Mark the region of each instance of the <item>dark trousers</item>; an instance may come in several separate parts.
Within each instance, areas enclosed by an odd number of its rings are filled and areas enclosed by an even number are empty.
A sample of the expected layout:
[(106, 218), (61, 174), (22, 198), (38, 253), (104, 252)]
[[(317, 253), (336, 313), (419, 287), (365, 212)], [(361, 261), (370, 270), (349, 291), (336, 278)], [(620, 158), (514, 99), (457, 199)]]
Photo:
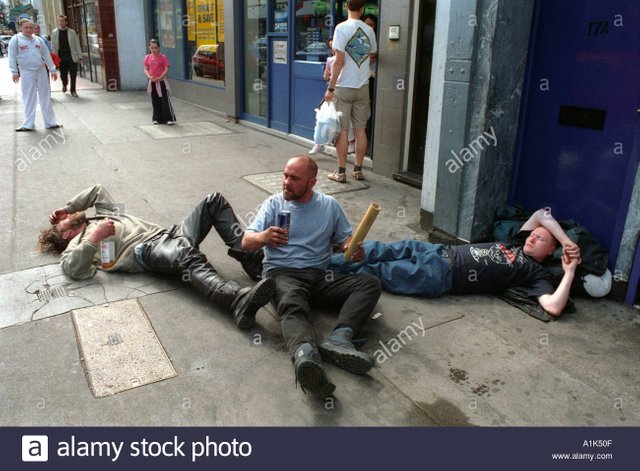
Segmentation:
[(162, 97), (158, 95), (155, 84), (152, 84), (151, 90), (151, 94), (153, 110), (153, 121), (163, 124), (167, 123), (169, 121), (175, 121), (176, 119), (170, 100), (164, 80), (160, 82)]
[(70, 92), (76, 92), (76, 80), (78, 67), (77, 63), (74, 62), (70, 53), (66, 54), (62, 54), (60, 57), (61, 61), (59, 67), (60, 76), (63, 86), (67, 87), (70, 75)]
[(240, 287), (234, 282), (225, 280), (218, 275), (215, 269), (207, 259), (206, 255), (199, 250), (199, 246), (213, 227), (228, 247), (240, 251), (243, 231), (231, 207), (225, 198), (220, 193), (213, 193), (202, 199), (179, 225), (174, 225), (167, 231), (144, 243), (143, 258), (145, 263), (153, 272), (181, 277), (183, 281), (190, 283), (198, 291), (227, 310)]
[(381, 285), (377, 278), (367, 275), (344, 275), (317, 269), (282, 269), (270, 269), (267, 275), (276, 281), (276, 291), (274, 301), (281, 323), (284, 340), (292, 356), (302, 343), (316, 344), (311, 317), (311, 308), (312, 304), (339, 310), (336, 327), (347, 326), (357, 332), (365, 322), (375, 307), (381, 293)]

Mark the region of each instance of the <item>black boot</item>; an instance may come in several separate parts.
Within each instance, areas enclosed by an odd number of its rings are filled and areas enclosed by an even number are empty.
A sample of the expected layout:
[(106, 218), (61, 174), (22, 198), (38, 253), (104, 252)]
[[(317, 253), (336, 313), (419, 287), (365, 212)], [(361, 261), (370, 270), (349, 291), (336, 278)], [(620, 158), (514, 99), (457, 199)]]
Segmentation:
[(335, 329), (325, 342), (322, 343), (319, 348), (323, 360), (328, 361), (354, 374), (364, 375), (373, 367), (375, 362), (373, 357), (369, 354), (355, 349), (352, 343), (353, 331), (350, 327), (343, 326)]
[(247, 330), (255, 326), (255, 315), (259, 309), (270, 302), (275, 293), (275, 280), (268, 278), (260, 281), (252, 288), (246, 287), (242, 289), (236, 281), (227, 281), (223, 279), (217, 275), (207, 277), (211, 290), (204, 294), (222, 308), (231, 313), (238, 327), (242, 330)]
[(269, 303), (275, 294), (275, 281), (270, 277), (260, 281), (252, 288), (244, 288), (238, 291), (234, 300), (230, 307), (231, 312), (238, 327), (242, 330), (246, 330), (252, 328), (255, 324), (255, 316), (258, 309)]
[(262, 278), (262, 274), (263, 266), (262, 262), (265, 254), (260, 250), (253, 252), (248, 252), (232, 248), (228, 249), (228, 255), (240, 262), (244, 270), (252, 280), (257, 281)]
[(323, 400), (331, 396), (335, 389), (335, 386), (327, 376), (321, 363), (321, 358), (314, 346), (308, 343), (302, 343), (296, 350), (292, 358), (296, 378), (296, 382), (300, 384), (303, 392), (310, 391), (318, 398)]

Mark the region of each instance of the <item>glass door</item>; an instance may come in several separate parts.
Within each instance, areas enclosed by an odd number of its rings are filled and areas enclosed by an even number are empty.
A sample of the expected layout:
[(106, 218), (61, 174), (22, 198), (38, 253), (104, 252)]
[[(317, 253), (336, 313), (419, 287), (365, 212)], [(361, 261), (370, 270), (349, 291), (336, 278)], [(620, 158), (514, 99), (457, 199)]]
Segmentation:
[(290, 96), (291, 104), (291, 131), (295, 134), (308, 138), (312, 138), (315, 124), (315, 109), (322, 100), (326, 88), (326, 84), (323, 78), (324, 69), (327, 58), (331, 56), (331, 52), (326, 41), (332, 37), (334, 23), (331, 0), (300, 0), (295, 2), (295, 15), (293, 37), (294, 50), (292, 67)]
[(290, 4), (289, 0), (271, 0), (270, 5), (271, 9), (270, 28), (268, 32), (267, 64), (269, 80), (272, 85), (268, 92), (268, 127), (287, 133), (290, 131), (290, 105), (289, 98), (290, 76), (290, 54), (289, 21)]
[(90, 70), (91, 80), (95, 82), (102, 83), (102, 67), (100, 53), (100, 48), (96, 23), (95, 8), (93, 1), (85, 4), (85, 17), (87, 44), (89, 60), (86, 65)]
[(249, 115), (266, 120), (267, 116), (267, 94), (268, 86), (267, 63), (267, 0), (245, 0), (243, 14), (244, 18), (244, 58), (243, 62), (244, 74), (243, 94), (244, 112)]

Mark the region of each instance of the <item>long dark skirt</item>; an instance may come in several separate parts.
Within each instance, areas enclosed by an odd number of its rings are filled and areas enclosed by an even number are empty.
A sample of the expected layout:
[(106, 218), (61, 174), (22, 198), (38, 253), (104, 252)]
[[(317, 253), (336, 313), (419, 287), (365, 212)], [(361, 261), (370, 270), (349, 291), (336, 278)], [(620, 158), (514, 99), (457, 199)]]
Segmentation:
[(151, 94), (153, 109), (153, 121), (156, 121), (161, 124), (165, 124), (169, 121), (176, 121), (175, 115), (165, 83), (163, 80), (160, 84), (162, 93), (162, 97), (159, 96), (157, 92), (156, 87), (152, 84), (151, 90)]

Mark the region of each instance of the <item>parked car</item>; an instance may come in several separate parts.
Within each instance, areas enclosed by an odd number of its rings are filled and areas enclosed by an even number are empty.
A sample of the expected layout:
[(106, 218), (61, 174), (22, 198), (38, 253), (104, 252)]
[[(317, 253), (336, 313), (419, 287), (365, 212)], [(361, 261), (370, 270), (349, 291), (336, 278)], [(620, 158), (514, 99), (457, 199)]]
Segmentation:
[(308, 45), (305, 49), (297, 51), (295, 54), (295, 60), (315, 61), (320, 62), (325, 62), (327, 58), (331, 55), (331, 51), (325, 43), (321, 42), (315, 42)]
[(206, 76), (216, 79), (224, 80), (225, 72), (224, 59), (220, 45), (216, 44), (214, 45), (203, 45), (198, 48), (193, 57), (193, 68), (196, 75), (201, 77)]

